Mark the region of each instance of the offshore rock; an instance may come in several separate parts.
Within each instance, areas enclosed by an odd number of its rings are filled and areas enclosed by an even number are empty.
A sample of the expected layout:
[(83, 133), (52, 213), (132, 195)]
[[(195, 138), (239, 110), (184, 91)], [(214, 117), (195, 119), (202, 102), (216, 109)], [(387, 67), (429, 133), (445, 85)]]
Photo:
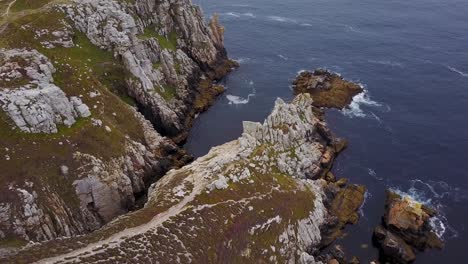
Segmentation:
[(322, 69), (318, 69), (313, 72), (306, 71), (300, 72), (293, 84), (293, 89), (296, 94), (303, 93), (310, 93), (314, 101), (314, 105), (317, 107), (321, 107), (342, 109), (349, 105), (352, 101), (353, 97), (364, 91), (361, 86), (352, 82), (344, 80), (342, 77), (337, 74)]
[[(326, 145), (318, 134), (318, 126), (324, 123), (314, 116), (310, 95), (304, 94), (296, 97), (290, 105), (278, 99), (271, 114), (263, 124), (244, 122), (244, 134), (238, 139), (214, 148), (205, 156), (177, 170), (172, 170), (150, 188), (149, 200), (143, 209), (126, 215), (110, 223), (102, 229), (85, 236), (49, 242), (29, 247), (4, 261), (23, 262), (37, 261), (50, 263), (61, 262), (102, 262), (149, 261), (165, 263), (177, 262), (214, 263), (228, 259), (237, 262), (322, 263), (316, 261), (312, 253), (322, 240), (321, 227), (326, 223), (329, 209), (324, 204), (326, 182), (319, 177), (320, 171), (312, 168), (319, 167), (326, 150)], [(103, 213), (109, 208), (104, 206)], [(54, 251), (46, 250), (53, 247)]]
[(408, 263), (414, 261), (416, 257), (413, 250), (423, 251), (432, 248), (443, 249), (443, 242), (433, 231), (430, 223), (430, 219), (436, 216), (436, 211), (414, 200), (408, 196), (403, 197), (391, 191), (387, 191), (387, 198), (385, 208), (385, 213), (382, 221), (382, 225), (377, 227), (374, 231), (374, 239), (381, 249), (381, 258), (385, 260), (388, 259), (400, 263)]

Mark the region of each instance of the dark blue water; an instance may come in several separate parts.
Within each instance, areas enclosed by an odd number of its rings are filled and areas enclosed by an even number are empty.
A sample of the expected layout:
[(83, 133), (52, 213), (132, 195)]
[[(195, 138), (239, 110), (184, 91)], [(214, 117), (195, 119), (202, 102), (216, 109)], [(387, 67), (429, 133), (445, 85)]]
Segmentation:
[(336, 134), (349, 140), (350, 146), (338, 160), (334, 169), (337, 175), (350, 178), (352, 182), (368, 186), (368, 198), (362, 210), (363, 215), (358, 225), (348, 228), (349, 234), (341, 241), (350, 253), (356, 255), (365, 263), (377, 257), (377, 250), (371, 246), (372, 229), (380, 220), (383, 210), (386, 188), (393, 188), (408, 193), (441, 209), (446, 247), (443, 251), (431, 251), (419, 255), (416, 263), (447, 263), (463, 261), (457, 257), (466, 255), (468, 240), (468, 114), (468, 2), (460, 0), (396, 0), (353, 1), (349, 0), (259, 0), (255, 1), (237, 0), (197, 0), (207, 15), (219, 13), (226, 28), (226, 46), (231, 57), (241, 61), (241, 68), (226, 78), (227, 91), (208, 112), (201, 115), (196, 121), (186, 147), (195, 156), (203, 155), (212, 147), (236, 138), (241, 134), (243, 120), (262, 121), (269, 113), (276, 98), (292, 99), (292, 93), (289, 86), (299, 70), (324, 67), (342, 74), (345, 78), (362, 83), (368, 92), (365, 98), (349, 112), (328, 111), (327, 121)]

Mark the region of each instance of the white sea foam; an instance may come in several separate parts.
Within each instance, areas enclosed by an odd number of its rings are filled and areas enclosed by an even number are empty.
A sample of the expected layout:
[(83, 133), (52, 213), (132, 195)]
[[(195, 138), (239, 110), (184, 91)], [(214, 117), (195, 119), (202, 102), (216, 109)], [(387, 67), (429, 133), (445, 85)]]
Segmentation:
[(394, 67), (404, 68), (404, 67), (403, 63), (393, 61), (383, 60), (368, 60), (369, 63), (384, 65)]
[(368, 173), (371, 177), (375, 178), (375, 179), (380, 181), (384, 179), (382, 178), (377, 176), (377, 173), (375, 172), (376, 171), (370, 168), (368, 168)]
[(267, 18), (270, 20), (278, 22), (287, 23), (297, 23), (297, 21), (293, 19), (285, 17), (277, 16), (268, 16)]
[(240, 64), (246, 63), (252, 61), (252, 59), (250, 58), (244, 57), (240, 57), (242, 58), (233, 59)]
[(243, 97), (228, 94), (226, 97), (229, 101), (229, 104), (234, 104), (238, 105), (239, 104), (245, 104), (249, 103), (249, 98), (241, 98)]
[(456, 68), (449, 65), (446, 65), (447, 68), (451, 71), (457, 73), (462, 76), (464, 77), (468, 77), (468, 73), (466, 73)]
[(278, 57), (286, 61), (287, 60), (289, 59), (285, 56), (280, 54), (279, 53)]
[(371, 112), (370, 113), (374, 118), (375, 119), (381, 124), (383, 123), (383, 122), (380, 117), (375, 114), (376, 113)]
[(249, 100), (256, 95), (256, 91), (254, 87), (254, 83), (251, 79), (248, 84), (248, 85), (252, 87), (252, 93), (251, 93), (245, 98), (244, 98), (240, 96), (229, 94), (225, 95), (228, 100), (230, 105), (235, 104), (233, 105), (247, 104), (251, 101)]
[(366, 117), (366, 115), (362, 109), (361, 110), (361, 106), (379, 107), (381, 104), (375, 101), (371, 100), (369, 95), (368, 94), (367, 89), (366, 91), (363, 87), (364, 91), (363, 92), (355, 96), (352, 101), (350, 105), (346, 108), (342, 110), (342, 113), (350, 117)]
[(364, 200), (359, 209), (359, 212), (362, 217), (365, 217), (363, 208), (364, 208), (365, 205), (368, 199), (372, 197), (372, 194), (366, 190), (365, 194), (364, 195)]
[(446, 227), (443, 221), (438, 217), (434, 217), (430, 218), (430, 225), (432, 229), (437, 236), (442, 239), (446, 231)]
[(240, 14), (233, 12), (229, 12), (227, 13), (222, 13), (225, 15), (239, 18), (240, 16)]
[(314, 25), (307, 23), (302, 23), (299, 25), (307, 27), (311, 27)]
[(252, 13), (248, 12), (244, 13), (232, 12), (226, 12), (228, 13), (223, 13), (222, 15), (238, 18), (245, 17), (252, 18), (256, 18), (256, 16)]
[(430, 181), (426, 182), (419, 179), (413, 179), (411, 182), (410, 188), (405, 192), (398, 188), (389, 188), (394, 192), (404, 197), (406, 196), (420, 203), (436, 208), (439, 215), (430, 219), (430, 224), (433, 230), (439, 238), (443, 239), (457, 237), (458, 233), (455, 229), (450, 226), (446, 217), (443, 211), (444, 206), (443, 206), (442, 202), (447, 202), (447, 199), (458, 201), (461, 199), (465, 200), (468, 199), (466, 195), (466, 190), (461, 190), (460, 188), (451, 186), (445, 182), (441, 181)]

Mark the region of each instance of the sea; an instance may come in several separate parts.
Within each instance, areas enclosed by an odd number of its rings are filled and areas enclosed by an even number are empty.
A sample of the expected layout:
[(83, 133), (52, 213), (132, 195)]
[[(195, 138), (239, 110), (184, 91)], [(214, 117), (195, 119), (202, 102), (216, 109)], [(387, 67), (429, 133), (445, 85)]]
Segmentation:
[(226, 77), (223, 83), (227, 89), (226, 93), (218, 98), (214, 106), (197, 118), (185, 147), (193, 155), (198, 157), (207, 153), (210, 148), (238, 138), (242, 132), (242, 121), (263, 121), (272, 109), (277, 97), (287, 101), (293, 98), (291, 84), (299, 71), (323, 68), (338, 73), (344, 78), (361, 84), (366, 91), (355, 97), (350, 107), (342, 111), (327, 109), (326, 120), (335, 134), (348, 140), (349, 146), (336, 162), (332, 171), (339, 177), (349, 178), (351, 182), (367, 186), (366, 200), (360, 211), (361, 216), (358, 224), (346, 228), (347, 235), (335, 243), (343, 245), (347, 253), (357, 256), (364, 264), (377, 259), (378, 251), (372, 244), (373, 228), (380, 223), (384, 210), (385, 190), (390, 189), (434, 207), (440, 212), (439, 217), (432, 220), (433, 228), (446, 244), (442, 251), (433, 250), (418, 254), (416, 263), (462, 263), (468, 254), (468, 17), (468, 1), (464, 0), (280, 0), (193, 0), (203, 8), (206, 17), (218, 14), (225, 29), (225, 45), (230, 57), (238, 61), (241, 67)]

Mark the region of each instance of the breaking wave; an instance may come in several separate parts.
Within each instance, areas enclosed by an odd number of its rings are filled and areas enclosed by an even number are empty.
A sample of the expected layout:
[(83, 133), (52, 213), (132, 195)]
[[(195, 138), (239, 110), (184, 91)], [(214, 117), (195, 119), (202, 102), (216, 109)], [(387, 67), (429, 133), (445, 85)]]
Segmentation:
[(352, 117), (365, 117), (367, 116), (362, 109), (361, 106), (379, 107), (383, 105), (375, 101), (371, 100), (367, 90), (362, 85), (360, 86), (364, 89), (363, 92), (355, 96), (352, 101), (348, 107), (342, 110), (342, 113), (347, 116)]
[(457, 73), (463, 77), (468, 77), (468, 73), (466, 73), (456, 68), (449, 65), (446, 65), (447, 68), (451, 71)]
[[(247, 104), (251, 101), (249, 100), (256, 95), (256, 91), (255, 88), (252, 88), (252, 93), (248, 94), (249, 95), (245, 98), (240, 96), (229, 94), (226, 95), (226, 99), (228, 100), (230, 105), (234, 105)], [(254, 86), (254, 82), (253, 81), (249, 81), (248, 85), (252, 87)]]

